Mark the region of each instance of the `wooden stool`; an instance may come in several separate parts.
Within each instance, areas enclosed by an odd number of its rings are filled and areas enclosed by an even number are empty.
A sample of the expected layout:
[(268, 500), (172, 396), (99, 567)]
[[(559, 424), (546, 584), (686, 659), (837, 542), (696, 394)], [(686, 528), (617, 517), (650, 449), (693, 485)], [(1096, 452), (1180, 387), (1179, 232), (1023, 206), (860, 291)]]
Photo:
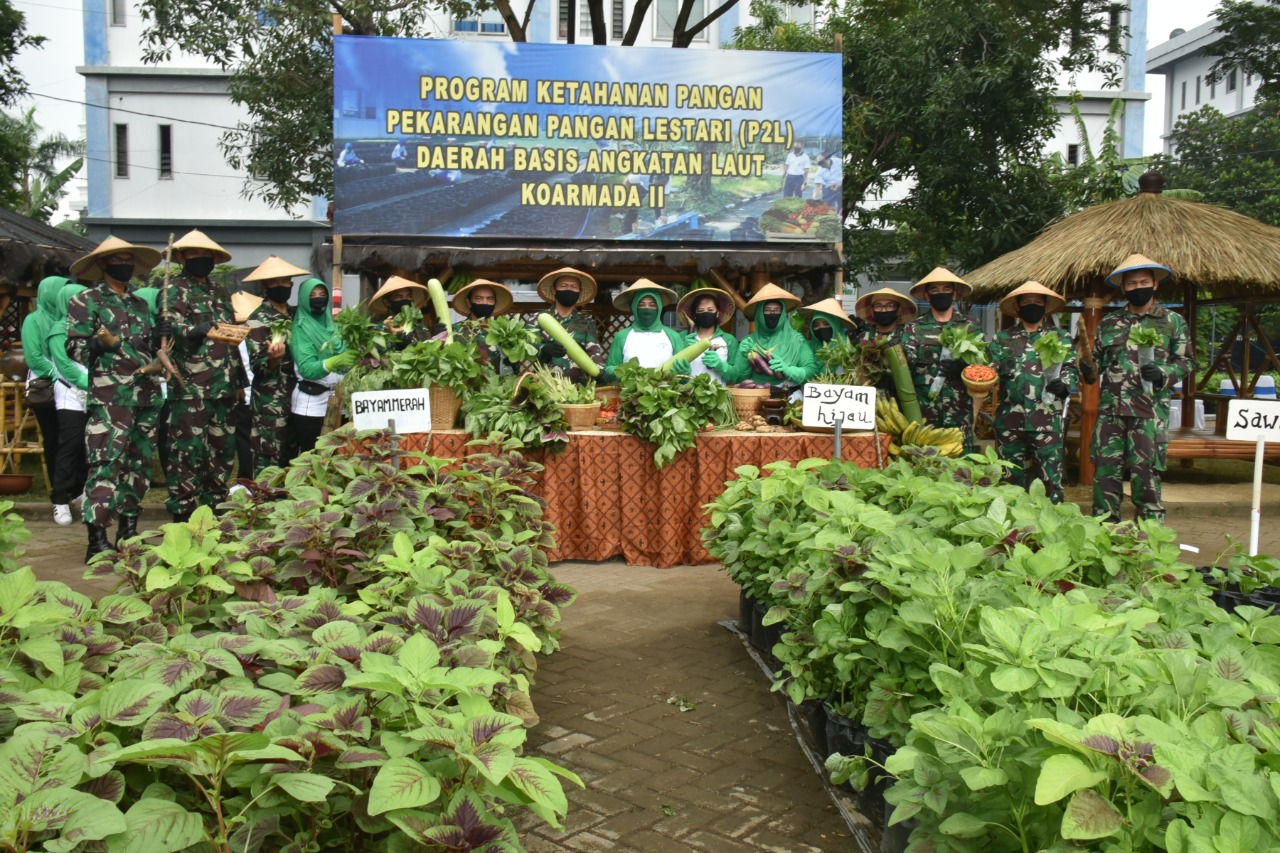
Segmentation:
[[(38, 466), (48, 489), (52, 489), (44, 457), (43, 437), (39, 433), (38, 424), (25, 404), (25, 382), (3, 381), (0, 385), (0, 473), (15, 473), (14, 456), (34, 455), (38, 457)], [(26, 431), (35, 429), (35, 440), (29, 440), (26, 436)]]

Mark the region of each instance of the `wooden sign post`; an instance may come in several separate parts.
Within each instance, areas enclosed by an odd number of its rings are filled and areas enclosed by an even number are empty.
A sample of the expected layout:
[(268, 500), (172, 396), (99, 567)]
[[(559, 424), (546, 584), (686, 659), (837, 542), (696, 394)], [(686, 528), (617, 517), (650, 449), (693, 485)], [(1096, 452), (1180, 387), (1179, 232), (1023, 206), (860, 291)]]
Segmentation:
[(1280, 401), (1271, 401), (1251, 399), (1230, 400), (1226, 432), (1226, 439), (1256, 442), (1252, 499), (1249, 556), (1257, 556), (1260, 525), (1262, 478), (1265, 443), (1280, 441)]

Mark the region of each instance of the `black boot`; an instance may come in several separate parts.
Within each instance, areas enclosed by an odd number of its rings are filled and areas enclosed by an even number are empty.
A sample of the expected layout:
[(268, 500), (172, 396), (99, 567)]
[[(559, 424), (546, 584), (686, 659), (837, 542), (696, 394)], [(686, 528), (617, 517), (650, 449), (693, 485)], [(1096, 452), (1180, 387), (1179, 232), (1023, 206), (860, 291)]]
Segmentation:
[(137, 536), (137, 524), (138, 520), (137, 516), (120, 515), (116, 543), (117, 549), (126, 540)]
[(89, 524), (86, 525), (88, 532), (88, 544), (85, 561), (87, 565), (94, 556), (100, 553), (111, 550), (111, 545), (108, 539), (106, 526)]

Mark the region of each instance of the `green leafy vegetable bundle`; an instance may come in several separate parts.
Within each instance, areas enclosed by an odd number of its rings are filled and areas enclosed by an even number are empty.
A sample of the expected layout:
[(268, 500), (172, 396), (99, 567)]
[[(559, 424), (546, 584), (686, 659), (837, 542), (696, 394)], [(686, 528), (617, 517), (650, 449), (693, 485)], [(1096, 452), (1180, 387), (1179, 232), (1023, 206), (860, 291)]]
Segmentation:
[(1048, 368), (1065, 362), (1072, 355), (1073, 349), (1066, 342), (1061, 332), (1051, 331), (1040, 336), (1032, 343), (1032, 347), (1037, 354), (1043, 367)]
[(958, 359), (969, 365), (984, 365), (988, 363), (987, 344), (980, 331), (964, 323), (949, 323), (940, 334), (939, 342), (942, 347), (950, 350), (953, 358)]
[(671, 462), (676, 454), (694, 446), (698, 434), (709, 426), (726, 427), (738, 421), (728, 390), (705, 373), (696, 377), (678, 376), (628, 363), (619, 367), (617, 371), (620, 387), (619, 423), (623, 430), (655, 445), (654, 457), (655, 465), (660, 468)]
[(1159, 330), (1139, 325), (1134, 325), (1130, 329), (1127, 341), (1129, 345), (1137, 347), (1158, 347), (1164, 344), (1165, 339)]
[[(510, 441), (523, 448), (562, 450), (569, 442), (568, 425), (560, 405), (545, 386), (526, 375), (523, 382), (516, 376), (500, 377), (490, 376), (482, 386), (462, 400), (463, 427), (473, 438)], [(521, 391), (517, 396), (517, 382)]]

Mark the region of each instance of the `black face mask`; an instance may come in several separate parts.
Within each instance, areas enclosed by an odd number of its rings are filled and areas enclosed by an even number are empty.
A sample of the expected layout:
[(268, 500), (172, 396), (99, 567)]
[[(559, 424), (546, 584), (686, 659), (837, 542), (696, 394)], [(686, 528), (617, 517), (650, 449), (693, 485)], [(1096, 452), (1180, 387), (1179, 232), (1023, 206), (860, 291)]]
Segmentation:
[(390, 314), (395, 315), (402, 311), (404, 308), (408, 307), (412, 304), (412, 300), (385, 300), (384, 303)]
[(950, 293), (938, 293), (929, 295), (929, 301), (932, 308), (939, 312), (944, 312), (951, 308), (954, 300), (954, 294)]
[(834, 333), (834, 329), (830, 327), (813, 329), (814, 337), (819, 341), (825, 343), (829, 342), (833, 339)]
[(289, 286), (275, 286), (266, 288), (266, 296), (270, 301), (281, 304), (287, 303), (293, 289)]
[(1031, 304), (1026, 305), (1022, 305), (1018, 307), (1018, 314), (1021, 319), (1030, 324), (1034, 324), (1038, 323), (1043, 319), (1046, 312), (1046, 306)]
[(899, 313), (896, 309), (891, 311), (876, 311), (872, 313), (872, 317), (875, 324), (882, 327), (893, 325), (898, 321)]
[(485, 319), (491, 317), (496, 306), (494, 304), (482, 303), (470, 303), (470, 310), (474, 319)]
[(309, 298), (309, 307), (311, 315), (318, 317), (323, 314), (328, 305), (328, 299), (325, 297)]
[(215, 266), (213, 257), (197, 257), (185, 261), (183, 265), (184, 273), (189, 276), (197, 278), (206, 278)]
[(104, 265), (104, 273), (113, 280), (120, 282), (127, 282), (132, 278), (134, 270), (134, 263), (114, 263)]
[(1154, 294), (1154, 288), (1140, 288), (1124, 292), (1125, 296), (1131, 306), (1137, 307), (1141, 307), (1150, 302)]
[(718, 313), (714, 311), (697, 312), (694, 316), (694, 321), (698, 328), (707, 329), (712, 328), (718, 325)]
[(781, 314), (765, 314), (763, 319), (766, 329), (771, 330), (775, 329), (778, 326), (782, 316)]
[(563, 307), (573, 307), (578, 303), (580, 296), (579, 292), (567, 290), (557, 290), (555, 293), (556, 302)]

